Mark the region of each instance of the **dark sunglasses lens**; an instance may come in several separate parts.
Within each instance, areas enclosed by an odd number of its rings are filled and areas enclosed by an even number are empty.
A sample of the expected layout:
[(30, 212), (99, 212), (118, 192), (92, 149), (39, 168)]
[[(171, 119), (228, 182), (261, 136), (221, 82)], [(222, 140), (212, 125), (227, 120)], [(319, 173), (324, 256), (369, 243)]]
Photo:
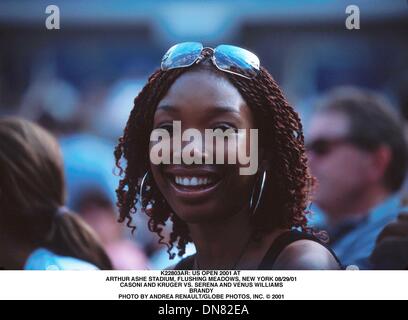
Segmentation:
[(315, 153), (316, 155), (323, 156), (329, 153), (330, 151), (330, 146), (328, 142), (321, 140), (311, 143), (307, 148), (308, 150)]
[(172, 47), (167, 51), (162, 60), (161, 65), (161, 69), (164, 71), (175, 68), (186, 67), (191, 66), (197, 59), (200, 55), (203, 48), (203, 44), (196, 42), (186, 42), (177, 44)]
[(260, 68), (260, 63), (259, 59), (256, 55), (249, 51), (239, 47), (228, 45), (221, 45), (215, 48), (214, 55), (215, 63), (219, 69), (224, 71), (242, 75), (246, 77), (251, 79), (255, 77), (258, 73)]

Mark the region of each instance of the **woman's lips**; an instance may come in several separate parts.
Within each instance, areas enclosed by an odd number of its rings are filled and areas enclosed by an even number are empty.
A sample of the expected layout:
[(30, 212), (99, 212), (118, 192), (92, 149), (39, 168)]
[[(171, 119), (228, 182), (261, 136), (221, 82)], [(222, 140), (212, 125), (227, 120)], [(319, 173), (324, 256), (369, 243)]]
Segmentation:
[(186, 198), (197, 198), (209, 196), (218, 186), (222, 180), (219, 174), (215, 173), (215, 171), (205, 170), (196, 170), (188, 169), (178, 168), (171, 170), (166, 170), (166, 175), (174, 192), (176, 193), (177, 197)]
[(208, 176), (173, 176), (173, 179), (176, 185), (181, 186), (195, 188), (206, 187), (213, 184), (216, 180), (215, 178)]

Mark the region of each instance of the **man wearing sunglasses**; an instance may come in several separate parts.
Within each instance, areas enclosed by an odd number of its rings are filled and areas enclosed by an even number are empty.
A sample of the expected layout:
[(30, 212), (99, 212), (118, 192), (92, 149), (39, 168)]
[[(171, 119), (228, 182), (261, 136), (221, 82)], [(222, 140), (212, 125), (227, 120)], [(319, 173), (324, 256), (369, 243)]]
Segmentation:
[(400, 200), (399, 191), (405, 178), (408, 159), (402, 124), (394, 109), (381, 97), (373, 93), (352, 88), (339, 88), (330, 93), (322, 99), (319, 107), (310, 124), (307, 140), (308, 157), (312, 173), (318, 180), (318, 186), (314, 195), (314, 202), (324, 213), (322, 221), (318, 227), (329, 231), (330, 244), (344, 265), (356, 265), (361, 269), (370, 269), (369, 257), (374, 248), (376, 239), (386, 224), (395, 219), (400, 211)]

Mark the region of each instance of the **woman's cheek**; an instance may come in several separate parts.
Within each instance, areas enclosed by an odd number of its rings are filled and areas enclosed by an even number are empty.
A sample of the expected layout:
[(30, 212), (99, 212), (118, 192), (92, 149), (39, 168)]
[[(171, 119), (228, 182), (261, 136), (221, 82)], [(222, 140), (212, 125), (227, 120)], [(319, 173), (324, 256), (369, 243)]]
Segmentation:
[(239, 132), (237, 136), (237, 162), (240, 166), (240, 175), (247, 175), (252, 176), (256, 174), (258, 170), (259, 161), (258, 138), (258, 129), (246, 129)]

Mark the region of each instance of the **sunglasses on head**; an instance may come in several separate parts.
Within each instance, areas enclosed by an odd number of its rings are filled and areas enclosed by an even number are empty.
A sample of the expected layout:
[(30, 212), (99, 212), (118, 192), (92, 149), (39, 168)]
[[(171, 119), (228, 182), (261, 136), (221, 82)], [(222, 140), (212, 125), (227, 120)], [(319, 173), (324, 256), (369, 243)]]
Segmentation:
[(346, 138), (334, 138), (330, 139), (326, 138), (321, 138), (306, 144), (306, 150), (312, 152), (317, 155), (320, 156), (324, 156), (330, 153), (336, 146), (350, 142), (350, 140)]
[(204, 58), (203, 54), (204, 50), (211, 52), (211, 61), (219, 70), (240, 76), (249, 79), (253, 79), (258, 75), (260, 68), (260, 62), (258, 57), (253, 53), (245, 49), (236, 46), (228, 45), (220, 45), (215, 48), (204, 47), (200, 42), (185, 42), (174, 45), (170, 48), (162, 58), (161, 66), (161, 70), (165, 71), (177, 68), (189, 67), (196, 63), (199, 63)]

